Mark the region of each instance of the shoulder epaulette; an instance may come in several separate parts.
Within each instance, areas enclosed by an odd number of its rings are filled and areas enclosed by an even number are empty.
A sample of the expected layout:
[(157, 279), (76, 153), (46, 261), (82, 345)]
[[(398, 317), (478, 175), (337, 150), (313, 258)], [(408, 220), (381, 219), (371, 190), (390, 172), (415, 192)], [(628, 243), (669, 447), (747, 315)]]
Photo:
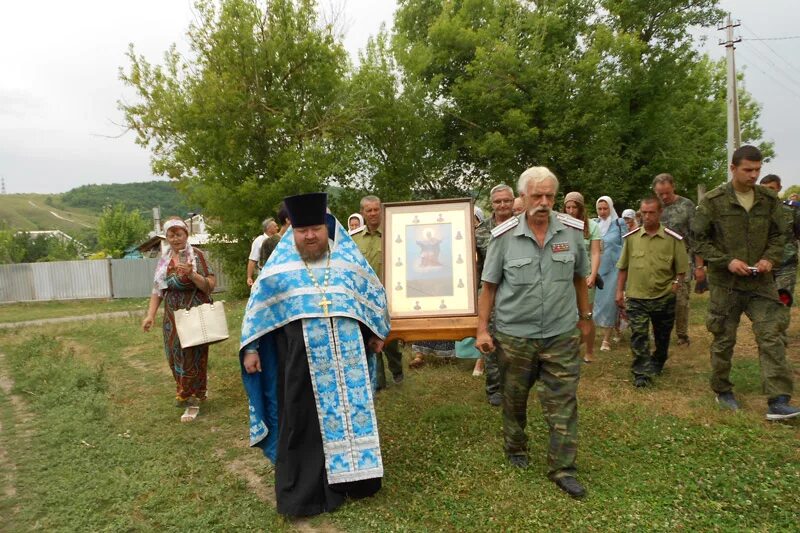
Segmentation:
[(362, 232), (366, 229), (366, 225), (364, 225), (352, 230), (349, 230), (349, 235), (352, 236)]
[(684, 238), (682, 235), (667, 227), (664, 227), (664, 231), (669, 235), (677, 239), (678, 240), (683, 240)]
[(623, 238), (627, 238), (629, 236), (634, 234), (642, 229), (642, 227), (640, 226), (635, 229), (628, 232), (623, 235)]
[(725, 194), (723, 189), (722, 186), (721, 186), (712, 190), (705, 194), (705, 198), (714, 198)]
[(556, 218), (563, 224), (569, 227), (583, 231), (585, 223), (581, 220), (564, 213), (556, 213)]
[(502, 235), (508, 231), (516, 227), (519, 223), (519, 216), (515, 216), (500, 224), (492, 229), (491, 232), (492, 237), (496, 238)]

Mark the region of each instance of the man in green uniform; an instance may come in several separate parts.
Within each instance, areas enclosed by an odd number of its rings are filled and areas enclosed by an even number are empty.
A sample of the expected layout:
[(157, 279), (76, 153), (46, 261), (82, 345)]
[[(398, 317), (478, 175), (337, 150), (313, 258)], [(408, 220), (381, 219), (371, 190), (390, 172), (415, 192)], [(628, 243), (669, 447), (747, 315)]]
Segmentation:
[[(663, 173), (656, 176), (653, 181), (653, 190), (662, 202), (663, 207), (660, 222), (665, 226), (681, 235), (690, 259), (694, 253), (690, 233), (691, 223), (696, 210), (695, 204), (689, 199), (676, 194), (673, 175)], [(689, 301), (691, 276), (687, 271), (687, 274), (678, 285), (676, 296), (675, 321), (675, 328), (677, 336), (677, 344), (687, 346), (691, 343), (688, 334)], [(702, 283), (705, 279), (704, 260), (698, 256), (694, 256), (694, 271), (695, 277), (698, 283)]]
[(737, 329), (742, 312), (750, 318), (759, 353), (763, 391), (768, 397), (767, 420), (779, 420), (800, 415), (800, 410), (789, 405), (793, 387), (792, 369), (786, 357), (783, 337), (788, 323), (785, 307), (780, 302), (772, 273), (773, 265), (780, 265), (783, 255), (785, 221), (777, 195), (771, 190), (755, 184), (761, 169), (762, 155), (757, 148), (745, 144), (734, 152), (730, 168), (733, 180), (710, 191), (700, 203), (692, 225), (696, 250), (705, 260), (709, 268), (710, 299), (706, 325), (713, 338), (711, 349), (711, 386), (721, 407), (734, 410), (739, 407), (732, 390), (733, 385), (729, 378)]
[[(478, 259), (478, 271), (482, 270), (489, 241), (491, 237), (491, 230), (513, 217), (512, 209), (514, 198), (513, 189), (506, 184), (498, 184), (491, 189), (490, 196), (492, 207), (492, 215), (479, 225), (476, 231), (476, 243)], [(491, 352), (483, 355), (484, 359), (484, 367), (486, 383), (485, 388), (488, 403), (493, 406), (498, 406), (502, 405), (501, 377), (496, 352)], [(490, 319), (490, 334), (493, 330), (493, 323)]]
[[(380, 280), (383, 282), (382, 219), (381, 201), (377, 196), (369, 195), (362, 198), (360, 204), (360, 212), (364, 219), (364, 225), (351, 236)], [(394, 383), (398, 384), (402, 382), (404, 378), (402, 362), (402, 354), (399, 344), (400, 340), (394, 340), (385, 345), (382, 353), (386, 356), (390, 372), (392, 373)], [(377, 354), (377, 390), (386, 388), (386, 381), (383, 358), (381, 354)]]
[[(591, 315), (585, 278), (590, 272), (583, 241), (582, 222), (570, 217), (560, 218), (552, 211), (558, 186), (557, 178), (545, 167), (531, 167), (520, 176), (520, 188), (526, 191), (524, 213), (505, 222), (493, 230), (483, 270), (476, 344), (483, 354), (497, 349), (503, 379), (503, 424), (505, 453), (512, 465), (523, 469), (528, 464), (526, 426), (527, 402), (531, 386), (538, 380), (538, 394), (549, 429), (549, 478), (571, 496), (577, 498), (585, 496), (585, 488), (576, 480), (577, 428), (577, 390), (581, 364), (579, 349), (581, 335), (587, 333)], [(490, 333), (489, 324), (494, 309), (495, 335)]]
[[(797, 243), (800, 238), (800, 209), (783, 204), (782, 209), (785, 219), (785, 241), (783, 257), (780, 266), (775, 273), (776, 286), (782, 299), (790, 305), (794, 298), (794, 291), (796, 282), (798, 265), (798, 248)], [(780, 177), (774, 174), (770, 174), (761, 179), (760, 184), (779, 193), (782, 187)]]
[[(631, 330), (631, 347), (633, 355), (632, 371), (636, 388), (649, 386), (653, 375), (660, 374), (668, 357), (670, 338), (676, 315), (676, 295), (688, 269), (688, 257), (682, 236), (659, 222), (662, 212), (660, 200), (654, 196), (642, 200), (640, 210), (644, 225), (626, 234), (620, 259), (617, 264), (619, 271), (616, 293), (616, 302), (619, 307), (626, 309)], [(651, 355), (649, 345), (649, 324), (652, 323), (655, 345), (655, 350)]]

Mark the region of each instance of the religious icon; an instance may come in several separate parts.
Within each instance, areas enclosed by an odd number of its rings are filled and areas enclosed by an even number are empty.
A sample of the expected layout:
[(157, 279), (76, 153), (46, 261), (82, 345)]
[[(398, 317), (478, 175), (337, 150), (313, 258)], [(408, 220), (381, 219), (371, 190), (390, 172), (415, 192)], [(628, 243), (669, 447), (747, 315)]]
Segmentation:
[(436, 220), (436, 221), (440, 223), (444, 222), (444, 218), (442, 214), (440, 212)]
[(420, 305), (419, 301), (416, 301), (415, 304), (414, 309), (418, 311), (422, 309), (422, 307)]
[(419, 267), (437, 267), (442, 266), (442, 264), (439, 257), (441, 249), (440, 245), (442, 241), (434, 237), (431, 231), (427, 231), (424, 240), (417, 240), (416, 242), (420, 249), (420, 260)]
[(412, 223), (416, 224), (420, 222), (419, 217), (415, 215), (412, 221)]
[(395, 240), (395, 243), (402, 243), (403, 241), (400, 235), (398, 234)]
[(403, 288), (402, 283), (398, 281), (397, 286), (396, 284), (395, 290), (399, 291), (403, 290)]
[(464, 288), (464, 284), (462, 279), (460, 277), (457, 286), (457, 288)]
[(439, 308), (440, 309), (446, 309), (447, 307), (444, 300), (441, 300), (441, 302)]
[(461, 231), (459, 230), (456, 235), (455, 238), (457, 240), (462, 240), (463, 238)]
[(459, 254), (456, 260), (456, 263), (459, 264), (463, 264), (464, 261), (463, 260), (461, 254)]
[(403, 263), (400, 257), (398, 257), (397, 262), (395, 264), (396, 267), (399, 267), (403, 266)]

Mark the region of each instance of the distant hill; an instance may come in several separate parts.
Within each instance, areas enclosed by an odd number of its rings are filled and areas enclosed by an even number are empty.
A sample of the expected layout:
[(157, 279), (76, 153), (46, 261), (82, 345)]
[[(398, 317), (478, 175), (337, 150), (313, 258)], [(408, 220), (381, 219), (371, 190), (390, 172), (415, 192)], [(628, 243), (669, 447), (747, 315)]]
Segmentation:
[(122, 203), (129, 209), (136, 209), (141, 211), (143, 218), (150, 221), (153, 207), (160, 206), (163, 220), (172, 215), (184, 216), (192, 210), (185, 204), (181, 196), (170, 182), (153, 181), (138, 183), (81, 186), (62, 194), (14, 194), (0, 195), (0, 226), (21, 231), (46, 230), (60, 230), (82, 241), (92, 243), (92, 233), (96, 241), (96, 229), (98, 220), (104, 206)]
[(73, 208), (63, 206), (60, 202), (60, 195), (28, 194), (9, 194), (0, 196), (0, 222), (13, 230), (60, 230), (71, 235), (76, 233), (96, 228), (99, 213), (89, 209)]
[(90, 210), (95, 213), (100, 214), (104, 206), (122, 203), (130, 210), (135, 209), (140, 210), (145, 218), (150, 218), (153, 207), (160, 206), (163, 219), (172, 215), (185, 216), (188, 212), (197, 210), (189, 207), (171, 182), (161, 181), (120, 184), (92, 185), (86, 185), (75, 188), (61, 195), (61, 202), (66, 206)]

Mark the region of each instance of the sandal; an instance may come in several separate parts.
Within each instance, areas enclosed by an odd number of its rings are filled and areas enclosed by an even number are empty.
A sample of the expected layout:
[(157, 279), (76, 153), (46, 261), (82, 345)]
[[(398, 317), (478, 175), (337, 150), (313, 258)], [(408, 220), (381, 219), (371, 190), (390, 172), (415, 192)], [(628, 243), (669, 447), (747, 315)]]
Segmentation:
[(414, 354), (414, 358), (413, 360), (409, 362), (409, 368), (414, 369), (418, 368), (424, 365), (424, 361), (423, 356), (421, 353), (416, 353)]
[(195, 420), (198, 415), (200, 410), (199, 406), (193, 405), (189, 405), (186, 409), (181, 417), (181, 422), (191, 422)]

